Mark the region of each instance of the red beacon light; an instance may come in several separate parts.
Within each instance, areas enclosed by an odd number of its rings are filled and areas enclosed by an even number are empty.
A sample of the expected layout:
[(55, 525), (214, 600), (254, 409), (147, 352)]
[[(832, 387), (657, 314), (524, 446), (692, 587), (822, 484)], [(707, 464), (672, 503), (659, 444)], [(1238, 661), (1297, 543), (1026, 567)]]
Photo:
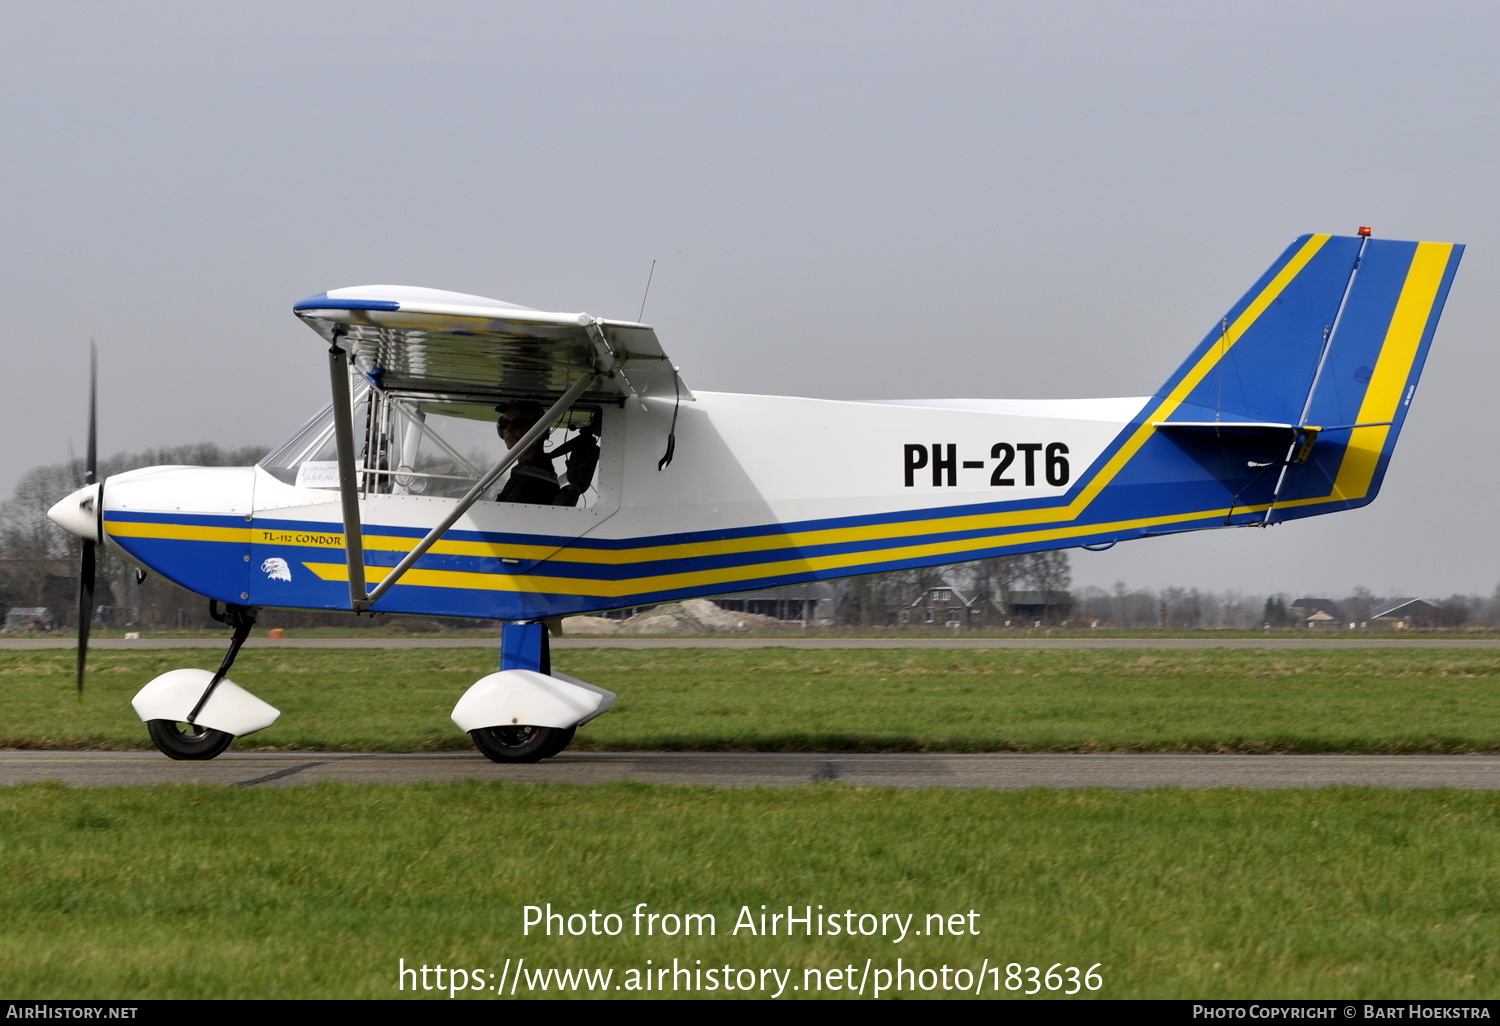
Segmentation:
[(1360, 238), (1367, 238), (1371, 236), (1372, 230), (1370, 226), (1359, 226), (1357, 233)]

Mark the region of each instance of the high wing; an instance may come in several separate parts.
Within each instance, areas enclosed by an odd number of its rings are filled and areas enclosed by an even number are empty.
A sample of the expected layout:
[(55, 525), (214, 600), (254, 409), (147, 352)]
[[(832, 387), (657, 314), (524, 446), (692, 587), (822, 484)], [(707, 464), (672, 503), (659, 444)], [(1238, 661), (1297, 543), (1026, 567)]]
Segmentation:
[[(329, 351), (338, 470), (348, 560), (351, 609), (372, 607), (547, 432), (558, 417), (580, 402), (617, 402), (632, 397), (690, 399), (649, 325), (606, 320), (585, 314), (539, 311), (483, 297), (407, 286), (378, 285), (333, 290), (296, 303), (293, 311), (332, 344)], [(372, 590), (367, 590), (351, 410), (349, 367), (361, 373), (377, 391), (472, 403), (509, 402), (524, 398), (544, 400), (548, 408), (502, 459), (488, 470)]]
[(475, 295), (406, 286), (376, 285), (337, 289), (310, 297), (294, 305), (294, 313), (327, 340), (342, 339), (356, 367), (381, 388), (406, 392), (459, 395), (496, 401), (521, 396), (556, 397), (588, 373), (599, 375), (583, 395), (583, 401), (617, 401), (630, 396), (691, 398), (649, 325), (596, 318), (584, 313), (545, 312)]

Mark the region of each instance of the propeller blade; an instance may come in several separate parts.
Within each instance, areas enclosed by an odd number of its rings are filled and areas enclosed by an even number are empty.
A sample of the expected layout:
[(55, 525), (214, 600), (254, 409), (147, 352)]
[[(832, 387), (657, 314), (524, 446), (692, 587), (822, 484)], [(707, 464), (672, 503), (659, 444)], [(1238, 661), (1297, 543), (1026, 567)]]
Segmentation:
[(96, 559), (95, 542), (83, 539), (80, 569), (78, 610), (79, 614), (77, 659), (77, 691), (80, 702), (82, 700), (89, 634), (93, 616), (94, 606)]
[[(96, 575), (96, 543), (85, 538), (82, 542), (79, 582), (79, 608), (76, 683), (78, 698), (82, 702), (89, 633), (93, 616)], [(97, 345), (91, 337), (88, 428), (84, 485), (93, 484), (97, 478)], [(102, 503), (102, 492), (97, 501)]]
[(97, 345), (91, 338), (88, 431), (84, 485), (95, 483), (97, 477), (97, 435), (96, 412), (97, 380)]

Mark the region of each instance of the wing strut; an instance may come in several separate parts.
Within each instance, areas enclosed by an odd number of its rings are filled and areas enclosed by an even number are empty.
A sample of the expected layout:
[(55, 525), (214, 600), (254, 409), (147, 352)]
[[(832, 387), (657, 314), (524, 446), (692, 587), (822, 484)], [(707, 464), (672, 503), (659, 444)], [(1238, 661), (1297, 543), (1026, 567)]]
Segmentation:
[(345, 528), (351, 608), (360, 613), (372, 606), (452, 527), (493, 484), (508, 469), (550, 429), (554, 421), (591, 387), (599, 375), (592, 370), (580, 376), (552, 405), (522, 437), (457, 503), (442, 520), (421, 539), (372, 591), (367, 592), (353, 453), (352, 416), (350, 405), (346, 355), (335, 340), (330, 355), (330, 372), (333, 380), (336, 438)]
[(352, 431), (352, 404), (348, 375), (348, 357), (339, 343), (347, 331), (344, 325), (336, 325), (333, 330), (328, 354), (333, 400), (334, 428), (345, 534), (347, 573), (352, 608), (359, 611), (366, 594), (365, 569), (362, 540), (362, 526), (358, 502), (358, 481), (354, 468), (354, 449)]

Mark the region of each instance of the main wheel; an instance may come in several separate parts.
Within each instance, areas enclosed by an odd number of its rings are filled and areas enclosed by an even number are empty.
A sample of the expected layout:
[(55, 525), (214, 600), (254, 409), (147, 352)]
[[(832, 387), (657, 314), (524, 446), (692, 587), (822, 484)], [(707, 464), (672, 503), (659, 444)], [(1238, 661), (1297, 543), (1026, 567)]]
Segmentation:
[(560, 729), (555, 732), (553, 744), (549, 748), (544, 757), (548, 758), (557, 755), (569, 745), (575, 736), (578, 727), (574, 726), (564, 729)]
[(205, 760), (214, 758), (227, 749), (234, 739), (234, 735), (222, 731), (191, 724), (162, 719), (148, 721), (147, 727), (153, 742), (164, 754), (175, 760)]
[(559, 728), (524, 726), (501, 726), (473, 730), (470, 734), (478, 750), (493, 761), (501, 763), (526, 763), (535, 762), (555, 754), (572, 740), (575, 728)]

